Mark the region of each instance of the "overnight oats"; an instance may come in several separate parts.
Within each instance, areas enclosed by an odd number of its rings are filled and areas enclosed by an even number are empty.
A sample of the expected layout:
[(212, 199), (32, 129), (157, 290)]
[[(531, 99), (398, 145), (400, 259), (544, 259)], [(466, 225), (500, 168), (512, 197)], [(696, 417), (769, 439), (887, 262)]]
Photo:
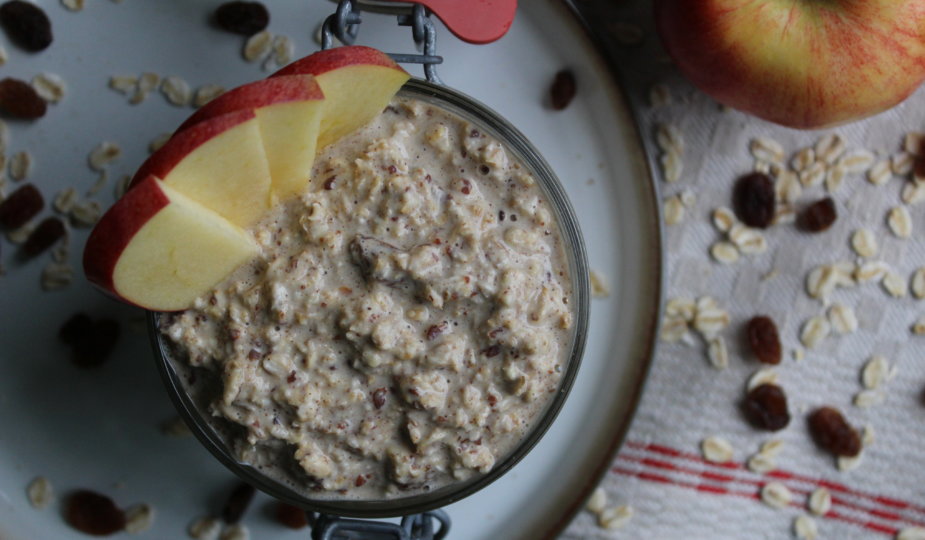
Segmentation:
[(194, 385), (206, 393), (209, 413), (234, 428), (236, 456), (260, 468), (286, 468), (290, 485), (315, 497), (356, 500), (387, 499), (428, 492), (490, 472), (532, 432), (560, 390), (576, 337), (576, 294), (565, 241), (554, 211), (532, 173), (497, 140), (455, 115), (402, 94), (370, 124), (319, 152), (309, 188), (302, 196), (279, 204), (252, 229), (262, 252), (184, 312), (160, 315), (160, 331), (172, 354), (213, 383)]

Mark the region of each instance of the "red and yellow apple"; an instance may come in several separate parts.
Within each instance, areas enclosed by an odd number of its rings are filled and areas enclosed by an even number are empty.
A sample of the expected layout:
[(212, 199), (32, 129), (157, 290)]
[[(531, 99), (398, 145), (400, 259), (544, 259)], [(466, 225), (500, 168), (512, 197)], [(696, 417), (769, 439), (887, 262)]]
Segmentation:
[(323, 148), (364, 125), (380, 114), (401, 86), (409, 79), (410, 75), (383, 52), (364, 46), (344, 46), (318, 52), (296, 61), (273, 74), (270, 78), (296, 74), (309, 74), (314, 76), (323, 91), (325, 98), (317, 148)]
[(254, 223), (271, 206), (271, 176), (256, 115), (253, 110), (241, 110), (208, 119), (175, 134), (168, 142), (145, 161), (136, 173), (131, 184), (132, 188), (149, 176), (155, 176), (174, 189), (244, 228)]
[(919, 86), (925, 77), (925, 0), (655, 0), (656, 24), (663, 43), (682, 73), (696, 86), (722, 103), (776, 123), (798, 128), (818, 128), (844, 123), (883, 111), (901, 102)]
[(270, 168), (272, 193), (276, 198), (281, 199), (303, 192), (310, 178), (315, 155), (324, 95), (319, 85), (311, 75), (291, 75), (256, 81), (233, 89), (212, 100), (187, 119), (177, 130), (178, 134), (206, 120), (236, 111), (251, 110), (255, 112), (264, 149)]
[(236, 268), (258, 254), (257, 244), (245, 231), (154, 177), (149, 175), (130, 190), (101, 218), (88, 239), (83, 256), (84, 271), (89, 281), (123, 300), (149, 309), (165, 311), (185, 309), (198, 297), (223, 279)]

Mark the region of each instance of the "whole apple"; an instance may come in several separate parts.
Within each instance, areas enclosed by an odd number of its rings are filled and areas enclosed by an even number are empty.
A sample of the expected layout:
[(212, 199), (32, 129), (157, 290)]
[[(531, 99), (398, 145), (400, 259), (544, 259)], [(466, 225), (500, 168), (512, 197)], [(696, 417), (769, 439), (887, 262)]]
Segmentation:
[(925, 0), (655, 0), (655, 14), (658, 31), (667, 50), (683, 74), (695, 85), (721, 103), (779, 124), (799, 128), (818, 128), (844, 123), (883, 111), (899, 103), (914, 91), (925, 78)]

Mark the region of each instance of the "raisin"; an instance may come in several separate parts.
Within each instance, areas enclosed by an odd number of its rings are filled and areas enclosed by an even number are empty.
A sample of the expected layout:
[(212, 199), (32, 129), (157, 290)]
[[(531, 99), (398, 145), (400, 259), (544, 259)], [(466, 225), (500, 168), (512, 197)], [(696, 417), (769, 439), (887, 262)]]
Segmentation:
[(4, 28), (12, 41), (28, 51), (36, 52), (46, 49), (52, 42), (52, 30), (50, 21), (44, 11), (36, 5), (29, 2), (17, 0), (11, 0), (0, 6), (0, 23)]
[(444, 333), (448, 328), (448, 321), (443, 321), (437, 325), (433, 325), (428, 328), (426, 332), (426, 337), (428, 340), (432, 340)]
[(571, 71), (566, 69), (558, 72), (555, 76), (550, 91), (551, 102), (553, 110), (564, 110), (571, 102), (575, 96), (577, 91), (576, 81), (574, 75)]
[(125, 514), (109, 497), (87, 490), (79, 490), (69, 495), (65, 507), (65, 520), (77, 530), (90, 535), (101, 536), (113, 534), (124, 529), (126, 524)]
[(367, 480), (363, 475), (358, 475), (355, 480), (355, 487), (361, 487), (366, 484)]
[(741, 177), (736, 183), (733, 190), (733, 209), (739, 220), (749, 227), (766, 229), (771, 223), (775, 214), (775, 190), (772, 180), (768, 175), (756, 172)]
[(241, 35), (250, 36), (263, 30), (269, 25), (269, 13), (265, 6), (258, 2), (232, 1), (221, 4), (214, 13), (215, 24), (224, 30)]
[(743, 403), (743, 412), (750, 424), (757, 428), (773, 431), (777, 431), (787, 426), (790, 420), (790, 415), (788, 411), (786, 396), (782, 388), (774, 384), (765, 383), (754, 388), (748, 393)]
[(861, 452), (861, 441), (859, 433), (851, 426), (847, 422), (839, 411), (832, 407), (823, 407), (814, 411), (808, 418), (808, 426), (813, 439), (819, 447), (837, 456), (854, 457)]
[(291, 529), (302, 529), (308, 525), (308, 519), (305, 511), (293, 505), (282, 502), (277, 502), (275, 512), (275, 518), (277, 522)]
[(76, 313), (63, 324), (59, 331), (58, 336), (60, 340), (66, 344), (71, 345), (77, 342), (82, 336), (87, 334), (92, 331), (93, 324), (90, 316), (85, 313)]
[(118, 340), (120, 333), (119, 323), (111, 319), (101, 319), (92, 324), (88, 332), (83, 333), (72, 343), (73, 351), (73, 361), (79, 368), (91, 368), (100, 366), (108, 359)]
[(22, 247), (22, 252), (28, 257), (32, 257), (41, 253), (50, 247), (57, 241), (65, 235), (66, 231), (64, 224), (58, 217), (50, 217), (42, 221), (30, 235)]
[(498, 344), (494, 344), (486, 348), (481, 351), (486, 357), (491, 358), (497, 356), (501, 351), (501, 346)]
[(44, 200), (41, 194), (35, 186), (27, 183), (9, 195), (0, 205), (0, 226), (12, 229), (16, 229), (24, 225), (32, 218), (40, 212), (44, 206)]
[(245, 483), (239, 483), (229, 496), (222, 510), (222, 519), (229, 524), (234, 524), (240, 521), (248, 507), (255, 494), (255, 487)]
[(386, 402), (386, 398), (388, 391), (386, 388), (382, 387), (375, 390), (372, 394), (372, 400), (373, 404), (376, 409), (380, 409), (384, 406)]
[(828, 229), (834, 223), (837, 218), (837, 213), (834, 201), (831, 197), (826, 197), (804, 208), (798, 215), (796, 219), (796, 224), (797, 228), (806, 232), (820, 232)]
[(39, 118), (45, 115), (47, 108), (46, 100), (42, 99), (31, 85), (21, 80), (8, 77), (0, 80), (0, 107), (8, 116), (18, 119), (31, 120)]
[(746, 330), (748, 343), (752, 351), (760, 362), (770, 364), (779, 364), (781, 361), (781, 352), (782, 348), (777, 327), (773, 320), (769, 317), (765, 316), (754, 316), (747, 324)]

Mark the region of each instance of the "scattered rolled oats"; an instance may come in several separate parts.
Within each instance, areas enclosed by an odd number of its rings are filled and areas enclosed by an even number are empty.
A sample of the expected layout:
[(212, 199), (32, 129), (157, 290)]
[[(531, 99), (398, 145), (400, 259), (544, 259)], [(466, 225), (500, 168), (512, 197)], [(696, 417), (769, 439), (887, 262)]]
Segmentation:
[(596, 298), (607, 298), (610, 294), (610, 289), (606, 281), (601, 274), (591, 269), (589, 276), (592, 296)]
[(687, 322), (692, 322), (695, 316), (697, 307), (695, 302), (688, 298), (676, 298), (668, 301), (665, 308), (666, 315), (671, 316), (676, 316)]
[(33, 508), (39, 509), (43, 509), (49, 506), (54, 499), (54, 491), (52, 485), (48, 479), (42, 476), (38, 476), (29, 483), (26, 490), (28, 499)]
[(633, 515), (633, 511), (632, 507), (624, 505), (625, 506), (611, 507), (600, 512), (598, 516), (598, 524), (605, 529), (612, 530), (620, 528), (624, 526), (629, 522)]
[(125, 193), (131, 180), (131, 175), (125, 174), (120, 177), (119, 181), (116, 182), (114, 190), (114, 195), (116, 199), (121, 198)]
[(858, 328), (858, 322), (854, 310), (849, 306), (842, 304), (833, 304), (828, 311), (828, 319), (833, 330), (840, 334), (846, 334), (855, 332)]
[(53, 203), (53, 208), (60, 213), (64, 214), (68, 214), (71, 209), (78, 199), (78, 195), (76, 189), (71, 186), (60, 191), (55, 197)]
[(100, 173), (98, 179), (88, 191), (87, 194), (88, 196), (92, 196), (98, 193), (105, 186), (108, 181), (108, 171), (104, 168)]
[(729, 364), (729, 356), (727, 347), (725, 341), (722, 337), (715, 337), (708, 342), (708, 357), (712, 366), (717, 369), (721, 370), (727, 368)]
[(746, 384), (746, 388), (749, 392), (755, 388), (764, 384), (776, 384), (778, 380), (777, 372), (770, 368), (762, 368), (750, 376)]
[(806, 515), (802, 515), (795, 518), (793, 523), (794, 533), (799, 540), (816, 540), (818, 537), (818, 529), (815, 520)]
[(58, 103), (63, 99), (66, 93), (66, 85), (62, 77), (58, 75), (50, 73), (42, 73), (33, 77), (31, 81), (32, 86), (42, 99), (51, 103)]
[(802, 186), (797, 174), (790, 171), (783, 171), (778, 177), (775, 184), (775, 190), (778, 201), (787, 204), (791, 204), (797, 201), (800, 197), (802, 193)]
[(30, 176), (33, 165), (33, 160), (31, 154), (25, 151), (20, 151), (12, 155), (9, 164), (9, 173), (11, 178), (16, 181), (21, 181)]
[(770, 472), (776, 469), (776, 461), (772, 456), (762, 453), (758, 453), (751, 456), (746, 463), (747, 468), (751, 471), (756, 473), (763, 474)]
[(744, 254), (756, 254), (763, 253), (767, 248), (767, 244), (763, 234), (759, 231), (737, 223), (729, 230), (729, 238), (734, 245)]
[(909, 238), (912, 233), (912, 220), (907, 208), (904, 206), (897, 206), (890, 210), (887, 217), (888, 224), (893, 234), (900, 238)]
[(906, 527), (898, 532), (895, 540), (925, 540), (925, 528), (921, 527)]
[(825, 185), (827, 192), (834, 193), (842, 184), (847, 172), (846, 168), (840, 165), (837, 165), (828, 169), (826, 174)]
[(784, 484), (777, 482), (769, 482), (762, 487), (760, 491), (760, 495), (762, 502), (774, 508), (784, 508), (788, 506), (792, 500), (792, 495), (790, 490)]
[(84, 7), (84, 0), (61, 0), (61, 4), (67, 9), (71, 11), (81, 11)]
[(836, 463), (838, 470), (845, 472), (855, 469), (859, 466), (863, 458), (863, 451), (854, 457), (841, 456), (837, 456)]
[(827, 320), (821, 316), (815, 316), (806, 321), (803, 326), (801, 331), (800, 340), (803, 345), (808, 348), (813, 348), (830, 334), (831, 327)]
[(74, 272), (72, 267), (66, 262), (62, 263), (51, 261), (43, 270), (41, 276), (41, 286), (43, 290), (48, 291), (59, 289), (67, 286), (72, 282)]
[(902, 298), (906, 296), (908, 291), (908, 285), (906, 280), (896, 272), (890, 270), (886, 272), (881, 281), (883, 287), (893, 298)]
[(783, 163), (784, 159), (784, 148), (780, 143), (773, 139), (766, 137), (756, 137), (750, 141), (749, 149), (753, 157), (759, 160), (771, 163)]
[(14, 230), (8, 231), (6, 235), (8, 240), (12, 243), (17, 244), (21, 244), (25, 242), (35, 229), (35, 225), (34, 222), (29, 222)]
[(187, 531), (190, 537), (196, 540), (217, 540), (222, 528), (222, 524), (220, 520), (216, 518), (206, 516), (194, 520), (189, 526)]
[(875, 158), (874, 154), (869, 151), (861, 149), (852, 151), (842, 156), (837, 163), (837, 167), (842, 167), (846, 173), (855, 174), (865, 172), (874, 164)]
[(890, 157), (891, 169), (894, 174), (900, 176), (907, 176), (913, 172), (915, 157), (913, 154), (906, 152), (899, 152), (894, 154)]
[(862, 283), (881, 280), (891, 271), (889, 265), (882, 261), (867, 261), (858, 266), (854, 274), (854, 278), (857, 282)]
[(129, 101), (130, 104), (138, 104), (144, 101), (149, 93), (153, 91), (159, 86), (161, 78), (158, 74), (151, 72), (145, 72), (139, 77), (132, 96)]
[(724, 233), (728, 233), (737, 222), (736, 218), (731, 210), (725, 207), (720, 207), (715, 209), (712, 215), (712, 221), (717, 230)]
[(282, 35), (274, 36), (273, 45), (273, 58), (277, 66), (285, 66), (291, 62), (294, 51), (294, 43), (290, 37)]
[(903, 203), (910, 205), (917, 204), (925, 199), (925, 183), (911, 182), (904, 183), (901, 193), (901, 199)]
[(918, 320), (912, 325), (911, 329), (912, 333), (916, 335), (925, 335), (925, 316), (918, 318)]
[(846, 146), (844, 141), (837, 133), (831, 133), (820, 138), (815, 145), (814, 148), (817, 160), (821, 161), (828, 165), (834, 165), (846, 151)]
[(696, 200), (696, 196), (692, 191), (688, 190), (683, 190), (678, 196), (681, 202), (686, 208), (691, 208), (695, 206)]
[(597, 514), (601, 513), (605, 509), (607, 502), (607, 495), (605, 490), (601, 487), (597, 487), (589, 498), (586, 504), (586, 509), (591, 512)]
[(225, 92), (225, 88), (223, 86), (215, 84), (207, 84), (199, 87), (195, 92), (193, 100), (193, 105), (198, 108), (203, 106)]
[(780, 439), (770, 439), (761, 445), (759, 453), (773, 457), (778, 456), (782, 452), (784, 445), (784, 441)]
[(923, 155), (923, 140), (925, 140), (925, 134), (918, 132), (910, 132), (905, 135), (903, 143), (903, 149), (910, 154), (917, 156)]
[(170, 104), (178, 106), (188, 106), (192, 99), (192, 92), (190, 86), (185, 80), (178, 76), (169, 76), (164, 78), (159, 88)]
[(694, 328), (703, 335), (707, 339), (714, 337), (720, 331), (727, 327), (730, 321), (728, 312), (719, 307), (715, 300), (710, 297), (703, 297), (697, 301), (697, 308), (693, 323)]
[(72, 208), (70, 214), (71, 220), (75, 225), (80, 226), (89, 227), (95, 225), (102, 215), (102, 207), (98, 201), (86, 201), (77, 203)]
[(661, 107), (670, 105), (672, 102), (672, 98), (670, 89), (666, 84), (660, 83), (656, 83), (651, 86), (648, 93), (650, 107)]
[(890, 160), (881, 160), (872, 166), (867, 172), (867, 179), (870, 183), (878, 186), (887, 183), (892, 177), (892, 165)]
[(153, 524), (155, 516), (155, 511), (150, 505), (142, 503), (128, 508), (125, 512), (126, 523), (125, 527), (125, 531), (132, 534), (136, 534), (149, 530)]
[(243, 56), (246, 61), (253, 62), (261, 59), (267, 55), (270, 51), (272, 46), (273, 36), (268, 31), (264, 30), (249, 37), (245, 43), (243, 50)]
[(672, 153), (682, 154), (684, 150), (684, 140), (682, 135), (678, 128), (673, 125), (667, 124), (660, 124), (656, 126), (656, 141), (660, 149), (665, 153)]
[(120, 75), (118, 76), (112, 76), (109, 81), (109, 87), (112, 89), (125, 94), (129, 94), (134, 92), (138, 86), (139, 78), (133, 75)]
[(875, 390), (865, 390), (858, 393), (854, 396), (853, 403), (856, 407), (863, 408), (868, 408), (880, 404), (884, 401), (885, 397), (882, 392)]
[(826, 176), (826, 164), (820, 161), (816, 161), (808, 167), (799, 173), (799, 178), (802, 185), (807, 188), (819, 185), (823, 182)]
[(665, 201), (663, 210), (664, 212), (665, 223), (670, 226), (678, 224), (683, 220), (685, 212), (685, 207), (680, 197), (676, 195), (669, 198)]
[(121, 149), (118, 144), (112, 142), (104, 141), (91, 151), (88, 157), (89, 166), (96, 171), (102, 171), (104, 167), (117, 159), (121, 156)]
[(688, 332), (688, 322), (683, 318), (675, 316), (666, 315), (662, 323), (660, 331), (660, 339), (665, 342), (672, 343), (679, 342)]
[(851, 243), (852, 247), (857, 254), (862, 257), (872, 257), (876, 255), (878, 251), (878, 245), (875, 234), (868, 229), (861, 228), (855, 231), (851, 238)]
[(730, 443), (725, 439), (718, 437), (712, 436), (704, 439), (701, 443), (701, 451), (704, 458), (708, 461), (716, 463), (725, 463), (732, 460), (734, 452)]
[(672, 150), (661, 155), (659, 159), (665, 181), (672, 183), (676, 182), (681, 179), (682, 169), (681, 154)]
[(793, 156), (790, 163), (792, 169), (799, 173), (811, 166), (816, 160), (816, 156), (814, 148), (810, 147), (806, 147), (796, 152)]
[(726, 264), (731, 264), (736, 262), (739, 258), (739, 251), (733, 243), (725, 241), (720, 241), (713, 244), (710, 249), (710, 252), (713, 258), (719, 262)]
[(827, 301), (830, 294), (834, 291), (838, 281), (833, 266), (829, 265), (822, 265), (811, 270), (807, 277), (806, 286), (807, 292), (811, 298)]
[(224, 528), (219, 536), (219, 540), (249, 540), (250, 536), (249, 529), (244, 525), (240, 523), (235, 523)]
[(820, 516), (827, 514), (831, 508), (832, 504), (831, 492), (826, 487), (819, 487), (811, 493), (808, 499), (808, 508), (812, 514)]

